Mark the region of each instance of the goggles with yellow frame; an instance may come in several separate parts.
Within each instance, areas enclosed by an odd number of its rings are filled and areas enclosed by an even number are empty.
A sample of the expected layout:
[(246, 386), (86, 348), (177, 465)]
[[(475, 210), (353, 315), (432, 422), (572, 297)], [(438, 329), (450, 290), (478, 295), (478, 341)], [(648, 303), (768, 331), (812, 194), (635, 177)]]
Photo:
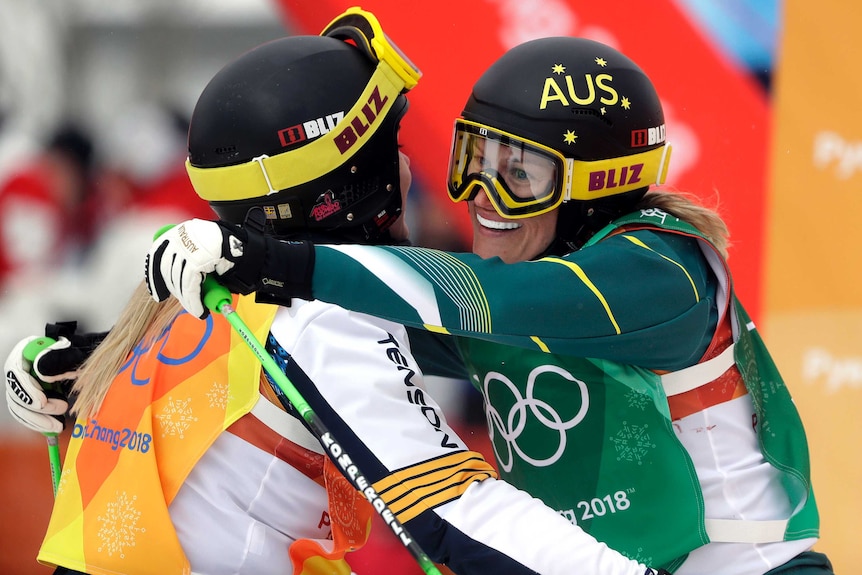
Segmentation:
[(375, 15), (358, 7), (352, 7), (337, 17), (324, 28), (320, 35), (351, 40), (378, 62), (384, 63), (392, 69), (404, 83), (403, 91), (408, 91), (416, 86), (422, 74), (418, 68), (385, 33)]
[(671, 147), (666, 144), (642, 153), (595, 161), (574, 160), (549, 147), (479, 123), (458, 118), (455, 123), (452, 154), (450, 158), (448, 177), (448, 194), (454, 202), (474, 199), (478, 191), (484, 191), (500, 216), (509, 219), (532, 217), (551, 211), (568, 200), (593, 200), (645, 187), (652, 184), (662, 184), (665, 180)]
[[(309, 182), (347, 162), (375, 133), (382, 122), (378, 122), (360, 136), (347, 152), (340, 151), (336, 139), (341, 131), (333, 130), (301, 148), (273, 156), (263, 155), (241, 164), (207, 169), (195, 167), (187, 160), (186, 167), (191, 181), (199, 196), (208, 201), (232, 201), (262, 197)], [(354, 6), (329, 23), (320, 34), (351, 42), (378, 64), (363, 92), (352, 107), (344, 116), (339, 124), (350, 125), (354, 118), (364, 118), (362, 111), (372, 97), (384, 104), (377, 114), (380, 119), (385, 118), (398, 96), (415, 87), (422, 73), (388, 37), (373, 14)]]

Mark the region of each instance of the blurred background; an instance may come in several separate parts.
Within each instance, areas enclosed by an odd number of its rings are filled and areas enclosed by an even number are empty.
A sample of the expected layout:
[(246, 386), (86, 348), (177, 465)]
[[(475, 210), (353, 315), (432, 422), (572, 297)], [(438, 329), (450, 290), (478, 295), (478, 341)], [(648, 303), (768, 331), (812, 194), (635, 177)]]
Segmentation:
[[(655, 0), (638, 3), (615, 0), (587, 5), (573, 0), (443, 0), (412, 5), (394, 0), (368, 0), (359, 4), (377, 15), (386, 31), (424, 72), (401, 132), (415, 177), (407, 215), (415, 244), (469, 251), (469, 235), (462, 207), (450, 204), (442, 191), (452, 125), (477, 75), (507, 48), (534, 37), (561, 34), (586, 36), (614, 45), (637, 61), (654, 81), (665, 105), (668, 139), (675, 146), (668, 184), (697, 194), (720, 211), (732, 229), (731, 262), (739, 295), (761, 329), (801, 410), (811, 442), (814, 479), (823, 521), (821, 550), (831, 554), (837, 571), (847, 570), (858, 555), (852, 534), (862, 506), (858, 411), (862, 406), (862, 265), (851, 216), (861, 207), (862, 117), (856, 109), (862, 97), (862, 80), (847, 70), (847, 60), (861, 48), (862, 9), (844, 0)], [(45, 322), (74, 319), (89, 330), (107, 330), (142, 274), (142, 259), (154, 231), (166, 223), (212, 215), (190, 187), (184, 171), (185, 135), (194, 102), (210, 77), (230, 59), (263, 42), (293, 33), (316, 33), (354, 1), (315, 0), (0, 0), (0, 300), (2, 357), (24, 335), (41, 335)], [(12, 423), (5, 409), (0, 409), (0, 573), (50, 574), (34, 560), (50, 512), (52, 490), (44, 439)], [(437, 391), (450, 413), (480, 449), (486, 450), (481, 409), (469, 387), (437, 381)], [(374, 540), (355, 567), (360, 574), (376, 572), (384, 559), (387, 573), (419, 573), (397, 545), (382, 536)]]

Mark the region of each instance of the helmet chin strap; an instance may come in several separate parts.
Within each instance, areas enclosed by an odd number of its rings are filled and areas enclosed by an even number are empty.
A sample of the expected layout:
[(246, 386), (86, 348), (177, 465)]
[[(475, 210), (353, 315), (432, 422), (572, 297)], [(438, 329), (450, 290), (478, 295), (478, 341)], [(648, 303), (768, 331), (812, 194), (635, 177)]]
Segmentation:
[(548, 248), (546, 255), (561, 255), (580, 248), (597, 232), (613, 220), (633, 210), (649, 188), (645, 187), (636, 190), (591, 201), (574, 201), (564, 202), (559, 209), (556, 238)]
[(560, 257), (577, 249), (578, 248), (573, 246), (568, 242), (564, 241), (558, 237), (555, 237), (545, 250), (531, 259), (533, 261), (541, 259), (545, 257), (552, 256)]
[(286, 233), (272, 235), (276, 238), (282, 240), (306, 240), (318, 244), (350, 244), (373, 245), (403, 245), (393, 240), (388, 230), (378, 231), (365, 229), (370, 226), (353, 226), (351, 227), (338, 227), (327, 230), (308, 230), (300, 229)]

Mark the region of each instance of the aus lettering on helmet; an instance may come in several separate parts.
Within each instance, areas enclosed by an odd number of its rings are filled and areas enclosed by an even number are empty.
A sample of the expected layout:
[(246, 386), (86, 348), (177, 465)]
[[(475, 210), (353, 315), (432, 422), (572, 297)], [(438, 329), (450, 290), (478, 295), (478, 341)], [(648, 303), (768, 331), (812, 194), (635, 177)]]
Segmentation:
[(570, 246), (580, 244), (614, 217), (633, 208), (651, 185), (665, 182), (670, 153), (661, 103), (653, 84), (641, 68), (625, 55), (602, 43), (576, 37), (557, 37), (532, 40), (510, 50), (494, 63), (475, 84), (460, 118), (456, 119), (447, 188), (452, 201), (472, 200), (482, 190), (502, 218), (515, 219), (530, 217), (559, 208), (556, 239)]

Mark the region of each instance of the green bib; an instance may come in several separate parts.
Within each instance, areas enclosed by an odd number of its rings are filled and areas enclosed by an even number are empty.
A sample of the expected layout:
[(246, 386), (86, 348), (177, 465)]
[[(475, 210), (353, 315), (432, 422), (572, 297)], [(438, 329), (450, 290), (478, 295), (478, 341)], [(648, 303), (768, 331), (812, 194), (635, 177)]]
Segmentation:
[(650, 371), (606, 361), (565, 357), (509, 347), (477, 339), (458, 339), (474, 384), (484, 394), (490, 434), (502, 478), (540, 499), (598, 539), (626, 555), (648, 565), (666, 565), (709, 540), (701, 526), (703, 502), (694, 468), (683, 448), (674, 435), (659, 377)]
[[(502, 478), (537, 497), (601, 541), (638, 562), (674, 571), (690, 551), (710, 541), (705, 524), (703, 496), (690, 458), (675, 435), (661, 378), (649, 370), (605, 360), (562, 356), (485, 341), (458, 337), (457, 342), (474, 385), (483, 393), (490, 434)], [(785, 385), (766, 348), (732, 291), (729, 271), (706, 239), (693, 227), (661, 211), (649, 210), (621, 218), (594, 236), (584, 248), (603, 239), (617, 227), (632, 223), (698, 237), (715, 273), (726, 280), (734, 333), (734, 359), (753, 401), (757, 417), (757, 432), (765, 459), (784, 474), (784, 484), (795, 510), (782, 535), (785, 541), (818, 536), (819, 520), (811, 484), (807, 444), (801, 421)]]

